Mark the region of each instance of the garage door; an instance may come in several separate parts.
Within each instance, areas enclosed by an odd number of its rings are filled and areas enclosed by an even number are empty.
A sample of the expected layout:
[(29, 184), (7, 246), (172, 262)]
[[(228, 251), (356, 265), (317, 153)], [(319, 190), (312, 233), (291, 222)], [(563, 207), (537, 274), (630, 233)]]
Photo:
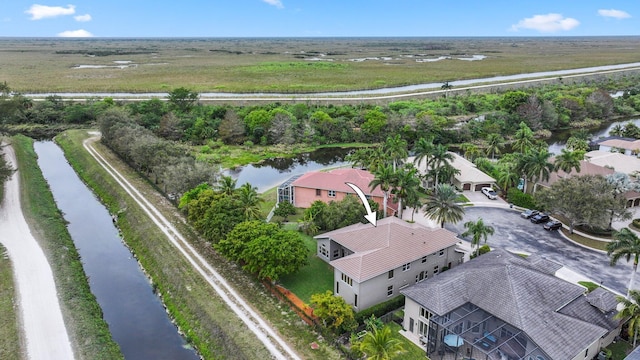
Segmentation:
[(475, 186), (475, 191), (481, 191), (482, 187), (491, 187), (491, 185), (489, 184), (479, 184)]
[(471, 188), (471, 184), (467, 183), (463, 184), (463, 190), (466, 191), (470, 190)]

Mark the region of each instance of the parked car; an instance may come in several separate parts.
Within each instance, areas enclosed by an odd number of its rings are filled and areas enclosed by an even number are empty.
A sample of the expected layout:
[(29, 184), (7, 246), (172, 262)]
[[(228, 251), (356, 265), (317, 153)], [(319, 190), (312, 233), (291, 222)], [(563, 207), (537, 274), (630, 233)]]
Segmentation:
[(548, 222), (550, 219), (549, 215), (542, 213), (538, 213), (538, 214), (530, 218), (530, 221), (535, 224), (544, 223)]
[(520, 214), (522, 218), (529, 219), (534, 216), (538, 214), (539, 212), (540, 211), (529, 209), (526, 210)]
[(482, 193), (490, 199), (493, 200), (497, 199), (497, 193), (490, 187), (483, 187), (481, 190)]
[(562, 227), (562, 223), (560, 221), (556, 220), (552, 220), (545, 223), (544, 228), (546, 230), (557, 230), (561, 228)]

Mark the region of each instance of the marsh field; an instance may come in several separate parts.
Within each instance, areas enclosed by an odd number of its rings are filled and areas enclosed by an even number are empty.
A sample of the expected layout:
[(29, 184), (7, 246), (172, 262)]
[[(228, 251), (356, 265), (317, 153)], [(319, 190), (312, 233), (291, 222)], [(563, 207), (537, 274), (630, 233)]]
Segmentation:
[(5, 81), (15, 91), (23, 93), (56, 92), (166, 92), (178, 87), (187, 87), (198, 92), (234, 92), (245, 93), (262, 92), (301, 93), (358, 90), (536, 72), (640, 62), (640, 37), (629, 37), (555, 37), (463, 38), (203, 38), (170, 39), (148, 38), (144, 39), (106, 38), (76, 39), (48, 38), (0, 38), (0, 81)]

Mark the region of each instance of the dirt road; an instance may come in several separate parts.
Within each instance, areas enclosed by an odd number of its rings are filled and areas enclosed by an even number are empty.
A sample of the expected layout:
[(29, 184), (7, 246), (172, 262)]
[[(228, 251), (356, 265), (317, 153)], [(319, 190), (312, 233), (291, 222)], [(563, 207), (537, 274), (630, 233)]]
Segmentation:
[(256, 337), (269, 351), (275, 359), (300, 359), (293, 349), (281, 338), (279, 334), (266, 323), (259, 314), (252, 309), (244, 300), (212, 266), (203, 258), (162, 214), (121, 174), (113, 167), (93, 148), (92, 144), (99, 139), (98, 135), (84, 141), (83, 146), (96, 160), (136, 202), (156, 225), (161, 229), (168, 239), (210, 285)]
[[(18, 173), (16, 171), (6, 184), (4, 201), (0, 207), (0, 241), (6, 248), (14, 267), (14, 275), (18, 294), (19, 316), (26, 341), (28, 359), (74, 359), (73, 353), (58, 301), (53, 275), (49, 264), (41, 248), (32, 235), (22, 212), (20, 201), (20, 187)], [(17, 168), (15, 154), (12, 147), (6, 146), (4, 151), (11, 166)]]

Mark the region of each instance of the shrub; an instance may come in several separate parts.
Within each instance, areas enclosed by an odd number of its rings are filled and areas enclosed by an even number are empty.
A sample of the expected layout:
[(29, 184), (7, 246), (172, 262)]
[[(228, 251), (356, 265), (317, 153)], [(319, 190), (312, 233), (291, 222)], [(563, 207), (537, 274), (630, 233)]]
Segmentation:
[(632, 223), (633, 227), (640, 229), (640, 219), (633, 219)]
[(529, 194), (524, 193), (516, 188), (510, 188), (507, 193), (507, 197), (509, 202), (517, 206), (526, 208), (533, 209), (537, 207), (533, 197)]
[(491, 251), (489, 246), (485, 244), (486, 245), (482, 245), (479, 249), (479, 255), (482, 255)]
[(355, 320), (359, 323), (363, 323), (365, 319), (369, 319), (372, 315), (378, 318), (382, 316), (403, 306), (404, 304), (405, 295), (400, 295), (385, 302), (359, 312), (355, 314)]

